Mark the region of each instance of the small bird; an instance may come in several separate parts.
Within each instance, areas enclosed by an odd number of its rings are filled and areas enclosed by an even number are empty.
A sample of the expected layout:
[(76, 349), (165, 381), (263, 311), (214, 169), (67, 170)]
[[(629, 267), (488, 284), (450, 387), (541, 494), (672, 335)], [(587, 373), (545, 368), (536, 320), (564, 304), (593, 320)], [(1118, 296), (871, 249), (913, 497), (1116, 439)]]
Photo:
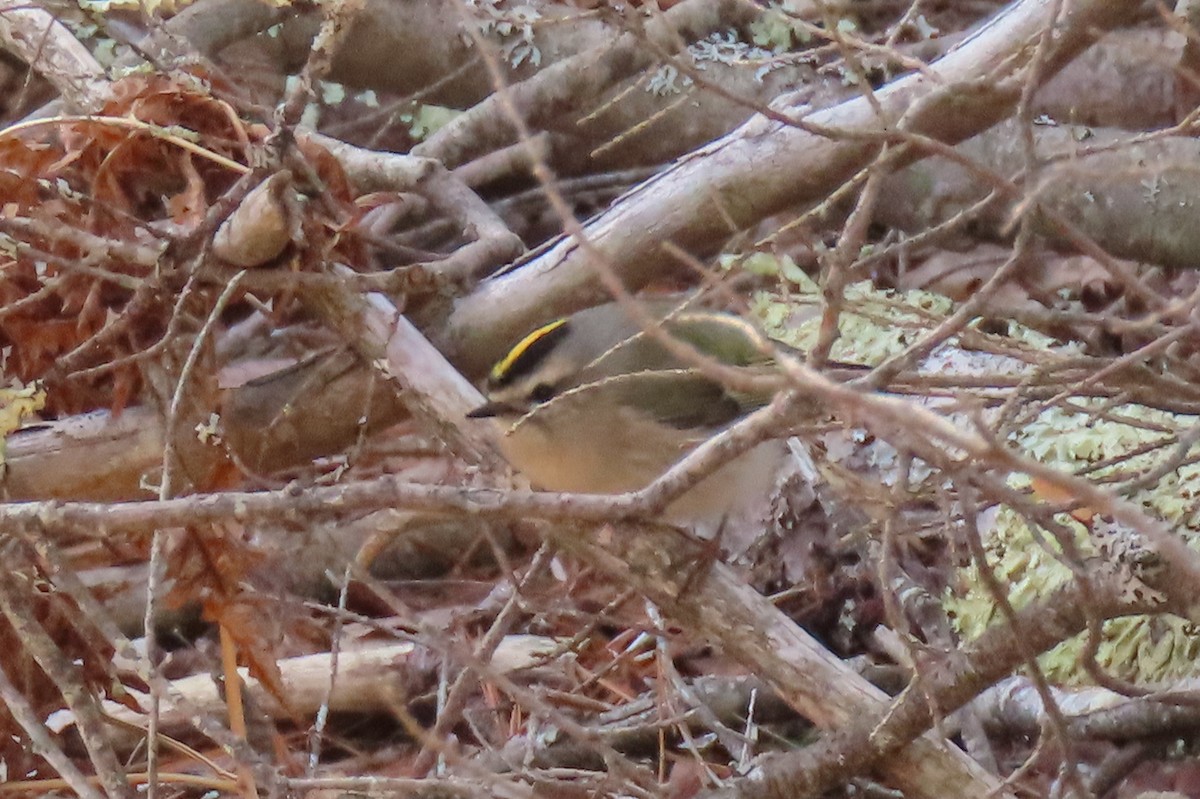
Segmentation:
[[(544, 324), (521, 339), (491, 370), (484, 386), (487, 402), (467, 415), (471, 418), (494, 418), (506, 427), (500, 445), (507, 458), (538, 487), (546, 490), (600, 494), (630, 492), (647, 486), (699, 444), (772, 399), (772, 393), (744, 394), (710, 377), (642, 329), (619, 303), (608, 303)], [(664, 519), (695, 529), (722, 524), (726, 515), (764, 503), (785, 453), (783, 441), (768, 441), (746, 452), (699, 483), (667, 509)], [(773, 374), (772, 357), (759, 346), (763, 340), (747, 322), (732, 314), (680, 307), (679, 301), (637, 300), (665, 334), (689, 344), (708, 357), (751, 375)]]

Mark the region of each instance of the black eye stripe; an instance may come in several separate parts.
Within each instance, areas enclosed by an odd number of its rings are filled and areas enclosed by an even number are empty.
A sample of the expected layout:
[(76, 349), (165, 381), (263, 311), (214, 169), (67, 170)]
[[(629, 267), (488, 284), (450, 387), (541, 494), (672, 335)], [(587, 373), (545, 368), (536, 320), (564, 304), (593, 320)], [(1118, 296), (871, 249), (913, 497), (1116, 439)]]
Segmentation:
[(556, 392), (553, 386), (547, 383), (539, 383), (534, 387), (530, 393), (530, 397), (534, 402), (543, 403), (548, 401), (554, 397)]
[(489, 379), (492, 388), (501, 388), (509, 385), (519, 378), (532, 372), (544, 357), (568, 334), (569, 324), (563, 321), (539, 329), (518, 343), (493, 371)]

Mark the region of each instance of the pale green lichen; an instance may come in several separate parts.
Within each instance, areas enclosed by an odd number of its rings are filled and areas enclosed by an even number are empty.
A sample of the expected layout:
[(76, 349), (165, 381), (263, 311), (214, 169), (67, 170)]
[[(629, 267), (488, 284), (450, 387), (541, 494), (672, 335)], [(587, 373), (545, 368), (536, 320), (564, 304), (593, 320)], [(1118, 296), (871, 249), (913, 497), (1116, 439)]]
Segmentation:
[[(1147, 685), (1196, 675), (1195, 661), (1200, 654), (1200, 632), (1193, 623), (1170, 614), (1117, 618), (1104, 623), (1095, 661), (1107, 672), (1122, 679)], [(1000, 582), (1008, 588), (1008, 600), (1017, 611), (1046, 596), (1075, 579), (1061, 558), (1056, 541), (1043, 533), (1040, 539), (1035, 538), (1026, 521), (1008, 508), (1001, 508), (985, 544), (989, 564)], [(981, 583), (974, 563), (961, 572), (959, 590), (947, 593), (944, 603), (964, 641), (979, 637), (990, 625), (1007, 623), (991, 595)], [(1088, 681), (1078, 664), (1086, 644), (1082, 634), (1060, 644), (1040, 657), (1039, 664), (1050, 680), (1063, 685)], [(1075, 532), (1074, 544), (1083, 555), (1095, 555), (1084, 526), (1066, 517), (1058, 519)]]
[(533, 66), (540, 66), (542, 56), (535, 40), (534, 26), (542, 19), (542, 15), (536, 6), (525, 3), (510, 3), (503, 0), (467, 0), (466, 5), (476, 15), (478, 28), (484, 35), (495, 38), (499, 43), (505, 59), (514, 69), (526, 62)]
[[(1176, 441), (1200, 423), (1200, 418), (1130, 404), (1113, 406), (1106, 400), (1072, 397), (1072, 404), (1032, 408), (1008, 436), (1009, 443), (1021, 452), (1064, 473), (1080, 473), (1137, 504), (1181, 534), (1190, 546), (1200, 551), (1200, 463), (1200, 444), (1181, 456)], [(830, 357), (846, 362), (873, 364), (902, 351), (953, 311), (953, 303), (943, 296), (921, 291), (880, 291), (863, 282), (845, 287), (838, 337)], [(1112, 619), (1104, 624), (1096, 659), (1102, 668), (1123, 679), (1148, 685), (1199, 674), (1200, 631), (1194, 623), (1169, 614)], [(1044, 530), (1036, 535), (1025, 518), (1007, 506), (980, 515), (988, 562), (1008, 592), (1008, 599), (1017, 610), (1044, 598), (1074, 579), (1053, 536)], [(814, 345), (819, 328), (822, 296), (819, 287), (789, 259), (759, 254), (724, 261), (723, 266), (779, 279), (776, 288), (755, 294), (750, 310), (769, 335), (803, 350)], [(1028, 372), (1038, 360), (1005, 358), (1013, 352), (1071, 354), (1044, 335), (1012, 323), (1004, 337), (972, 330), (969, 350), (954, 336), (933, 353), (944, 364), (965, 363), (979, 355), (986, 371)], [(995, 601), (981, 582), (973, 564), (959, 572), (956, 585), (946, 592), (945, 604), (964, 640), (972, 640), (993, 624), (1004, 623)], [(1077, 663), (1086, 639), (1081, 634), (1045, 654), (1039, 661), (1049, 678), (1061, 684), (1088, 681)], [(1075, 534), (1074, 545), (1084, 558), (1098, 555), (1085, 526), (1065, 513), (1056, 520)], [(1182, 462), (1151, 485), (1133, 490), (1129, 485), (1143, 475), (1155, 473), (1169, 457)], [(1016, 474), (1008, 483), (1017, 490), (1030, 490), (1030, 479)]]
[(409, 126), (408, 132), (416, 141), (422, 141), (439, 130), (458, 116), (462, 112), (440, 106), (425, 104), (414, 104), (411, 110), (400, 114), (398, 118), (403, 123)]
[[(933, 320), (943, 318), (951, 311), (952, 304), (946, 297), (923, 291), (892, 292), (880, 291), (865, 282), (848, 285), (843, 293), (844, 305), (839, 318), (839, 336), (830, 357), (843, 362), (874, 364), (902, 351), (930, 327)], [(819, 289), (790, 259), (757, 254), (741, 261), (741, 267), (758, 275), (778, 275), (781, 289), (756, 292), (751, 299), (751, 312), (770, 336), (799, 349), (809, 349), (817, 342), (821, 297)]]
[[(1156, 469), (1163, 459), (1177, 455), (1172, 430), (1181, 432), (1195, 426), (1199, 419), (1135, 405), (1102, 406), (1108, 418), (1098, 419), (1086, 412), (1101, 409), (1101, 401), (1076, 399), (1077, 411), (1057, 407), (1045, 409), (1009, 438), (1012, 443), (1041, 462), (1055, 466), (1068, 473), (1103, 463), (1087, 472), (1090, 479), (1107, 482), (1119, 494), (1123, 483)], [(1115, 619), (1105, 622), (1096, 660), (1106, 671), (1122, 679), (1148, 684), (1195, 676), (1200, 646), (1200, 631), (1192, 622), (1170, 614)], [(1026, 520), (1008, 508), (1001, 508), (989, 531), (985, 547), (990, 567), (1008, 588), (1008, 599), (1017, 610), (1045, 597), (1074, 578), (1061, 559), (1058, 544), (1044, 532), (1038, 541)], [(1192, 462), (1167, 473), (1154, 485), (1132, 493), (1130, 499), (1183, 534), (1189, 546), (1200, 550), (1200, 466)], [(964, 638), (976, 637), (991, 624), (1001, 622), (994, 600), (979, 581), (976, 564), (964, 569), (958, 590), (947, 595), (946, 604)], [(1050, 679), (1062, 683), (1087, 681), (1077, 665), (1086, 639), (1079, 635), (1048, 652), (1038, 661)], [(1064, 514), (1057, 519), (1075, 532), (1075, 544), (1084, 557), (1097, 555), (1084, 526)], [(1009, 480), (1012, 487), (1027, 488), (1030, 481), (1022, 475)]]

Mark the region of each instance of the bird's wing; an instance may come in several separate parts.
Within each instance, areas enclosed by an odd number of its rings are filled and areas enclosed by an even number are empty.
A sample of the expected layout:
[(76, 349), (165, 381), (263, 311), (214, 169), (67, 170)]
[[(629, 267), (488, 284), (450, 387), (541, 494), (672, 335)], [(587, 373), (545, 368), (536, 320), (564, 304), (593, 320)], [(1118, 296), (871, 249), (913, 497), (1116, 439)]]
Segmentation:
[[(705, 436), (715, 430), (730, 424), (749, 409), (746, 404), (719, 383), (690, 369), (637, 372), (608, 377), (573, 388), (531, 413), (554, 412), (558, 404), (587, 407), (599, 404), (623, 407), (675, 429), (695, 430)], [(764, 403), (758, 402), (748, 407), (755, 407)]]
[(729, 366), (751, 366), (769, 363), (772, 356), (760, 346), (768, 340), (750, 323), (734, 315), (692, 312), (686, 312), (664, 322), (664, 329), (676, 338), (692, 345), (701, 353)]

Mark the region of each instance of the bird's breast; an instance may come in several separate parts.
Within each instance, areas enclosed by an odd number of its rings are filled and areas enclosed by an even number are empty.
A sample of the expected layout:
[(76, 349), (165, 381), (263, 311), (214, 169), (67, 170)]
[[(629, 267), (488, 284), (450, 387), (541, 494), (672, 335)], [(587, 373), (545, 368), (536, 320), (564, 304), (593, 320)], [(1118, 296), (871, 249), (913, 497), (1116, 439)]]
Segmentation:
[[(611, 412), (594, 412), (572, 416), (570, 411), (553, 416), (536, 413), (509, 429), (501, 441), (507, 458), (538, 487), (546, 490), (600, 494), (616, 494), (645, 488), (704, 440), (704, 435), (662, 426), (628, 408), (618, 408)], [(696, 485), (668, 507), (663, 517), (668, 521), (690, 527), (702, 535), (711, 534), (729, 517), (749, 515), (762, 516), (786, 449), (782, 441), (767, 441), (738, 457)]]
[(527, 417), (505, 432), (501, 442), (506, 457), (536, 485), (546, 490), (591, 493), (620, 493), (645, 487), (694, 447), (698, 440), (687, 432), (659, 426), (631, 409), (618, 408), (611, 411), (576, 413), (569, 411), (544, 415), (540, 412)]

